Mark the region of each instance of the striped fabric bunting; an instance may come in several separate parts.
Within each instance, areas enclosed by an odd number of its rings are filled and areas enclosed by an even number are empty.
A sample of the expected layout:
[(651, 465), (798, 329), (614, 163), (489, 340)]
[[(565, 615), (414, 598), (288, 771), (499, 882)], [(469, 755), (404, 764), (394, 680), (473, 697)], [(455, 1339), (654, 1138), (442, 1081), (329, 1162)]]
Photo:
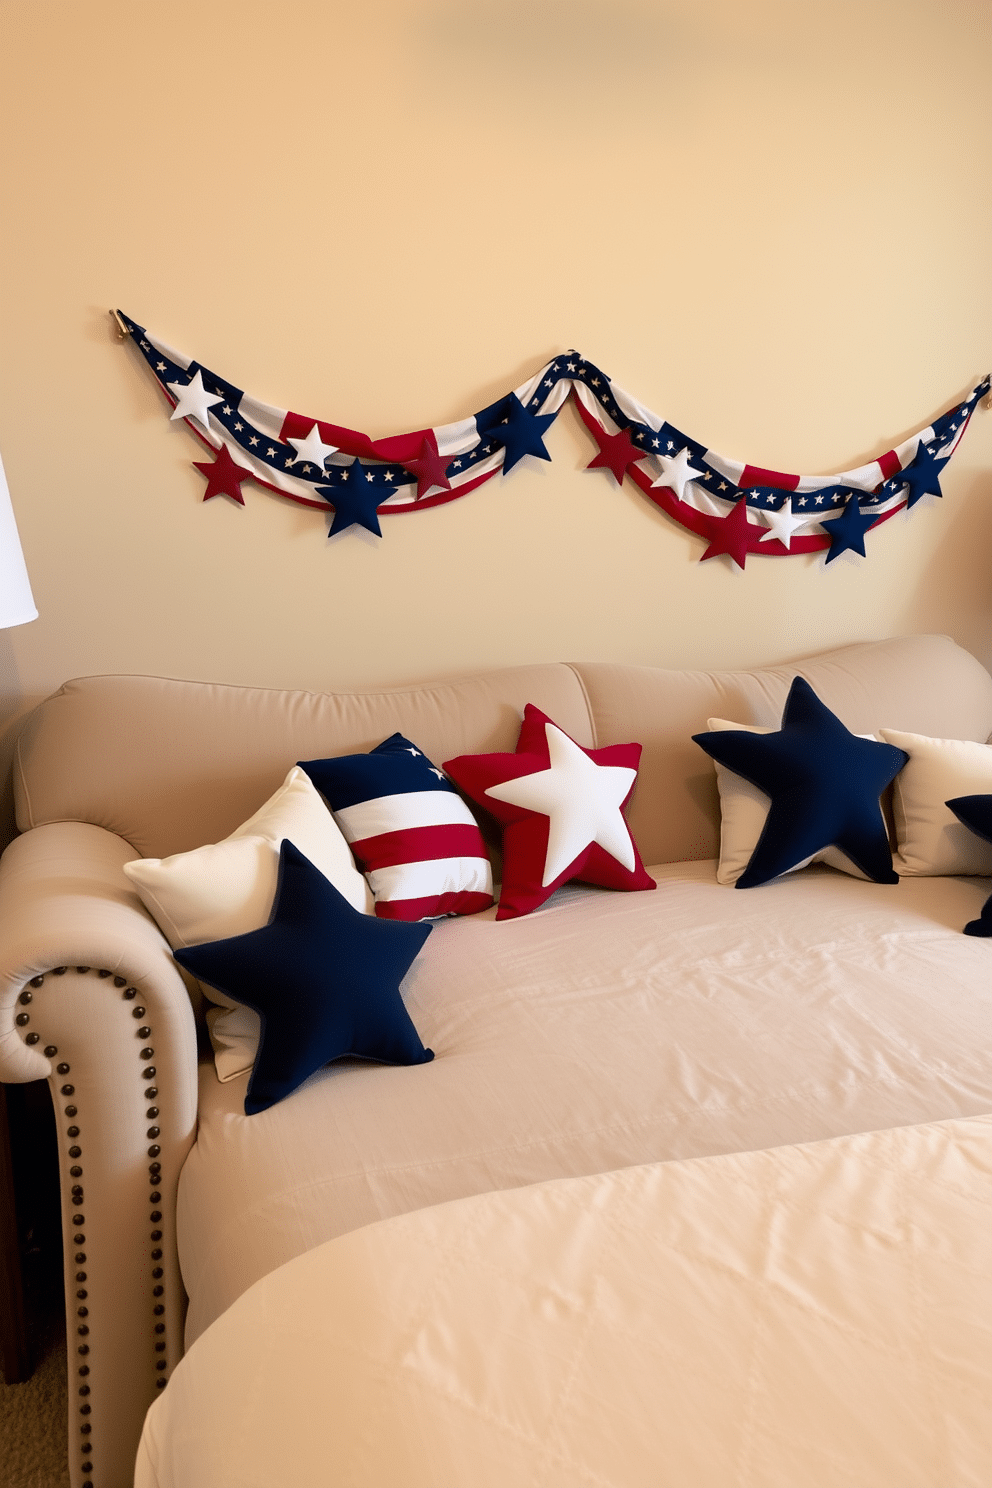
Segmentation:
[(979, 403), (990, 396), (990, 377), (981, 378), (952, 408), (869, 462), (835, 474), (788, 474), (720, 454), (640, 403), (577, 350), (560, 354), (494, 403), (459, 421), (377, 439), (338, 424), (267, 404), (172, 347), (117, 310), (117, 325), (142, 355), (171, 408), (171, 419), (182, 419), (215, 458), (194, 463), (207, 482), (204, 500), (224, 494), (243, 507), (242, 484), (250, 481), (302, 505), (330, 513), (330, 538), (356, 525), (382, 536), (379, 517), (420, 510), (465, 496), (487, 480), (510, 473), (525, 456), (551, 460), (543, 439), (570, 398), (598, 450), (586, 469), (604, 471), (618, 487), (628, 480), (669, 517), (704, 541), (700, 560), (722, 557), (743, 570), (747, 557), (775, 557), (822, 552), (827, 565), (846, 552), (866, 557), (865, 537), (927, 497), (941, 497), (940, 478)]

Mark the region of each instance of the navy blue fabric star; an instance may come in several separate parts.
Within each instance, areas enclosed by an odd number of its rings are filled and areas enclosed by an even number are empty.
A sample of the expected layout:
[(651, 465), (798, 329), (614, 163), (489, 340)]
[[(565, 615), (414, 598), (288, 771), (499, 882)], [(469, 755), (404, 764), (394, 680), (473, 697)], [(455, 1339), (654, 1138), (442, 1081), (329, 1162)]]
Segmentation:
[(878, 518), (878, 509), (867, 511), (861, 507), (856, 494), (852, 494), (839, 517), (824, 520), (821, 524), (830, 539), (830, 549), (825, 560), (827, 565), (846, 550), (851, 550), (865, 557), (864, 534)]
[[(947, 800), (945, 804), (967, 828), (988, 842), (992, 843), (992, 794), (977, 794)], [(964, 933), (981, 937), (992, 937), (992, 895), (986, 901), (978, 919), (971, 921), (964, 927)]]
[(477, 431), (481, 440), (490, 438), (501, 443), (504, 447), (503, 474), (507, 473), (526, 453), (551, 461), (551, 456), (543, 443), (543, 436), (558, 414), (539, 415), (528, 412), (513, 392), (507, 397), (476, 416)]
[(880, 802), (882, 793), (909, 757), (898, 747), (858, 738), (818, 698), (808, 682), (797, 676), (791, 685), (780, 730), (763, 736), (736, 730), (707, 732), (692, 737), (709, 755), (762, 790), (771, 800), (765, 826), (746, 869), (737, 881), (736, 888), (756, 886), (772, 880), (831, 844), (840, 849), (875, 882), (897, 883)]
[(939, 481), (939, 471), (946, 460), (930, 450), (928, 446), (921, 441), (916, 455), (906, 468), (891, 478), (888, 484), (894, 492), (903, 486), (908, 486), (906, 505), (909, 510), (927, 493), (942, 498), (942, 492)]
[(334, 506), (334, 517), (329, 530), (329, 537), (353, 525), (361, 525), (374, 534), (382, 536), (376, 511), (383, 492), (373, 483), (365, 480), (366, 471), (357, 457), (347, 471), (348, 481), (332, 486), (316, 486), (317, 493)]
[(356, 910), (290, 840), (282, 841), (278, 885), (271, 919), (265, 927), (236, 937), (175, 950), (175, 959), (196, 977), (259, 1013), (262, 1022), (259, 1047), (245, 1100), (245, 1114), (255, 1114), (282, 1100), (325, 1064), (346, 1055), (399, 1065), (425, 1063), (434, 1055), (424, 1047), (404, 1005), (399, 986), (433, 928), (427, 924), (378, 919)]

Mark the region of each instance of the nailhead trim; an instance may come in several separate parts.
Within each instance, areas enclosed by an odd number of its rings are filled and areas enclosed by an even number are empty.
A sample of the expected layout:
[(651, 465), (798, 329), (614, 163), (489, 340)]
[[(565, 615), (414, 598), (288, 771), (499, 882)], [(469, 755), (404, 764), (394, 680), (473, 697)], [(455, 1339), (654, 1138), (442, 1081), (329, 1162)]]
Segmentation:
[[(83, 1177), (83, 1169), (74, 1161), (82, 1155), (82, 1148), (74, 1142), (80, 1136), (80, 1127), (74, 1123), (66, 1128), (66, 1135), (73, 1143), (66, 1151), (75, 1164), (68, 1170), (72, 1178)], [(125, 978), (106, 969), (97, 969), (99, 979), (112, 980), (125, 1002), (134, 1002), (138, 989), (128, 985)], [(161, 1203), (161, 1161), (149, 1164), (150, 1204)], [(77, 1375), (84, 1380), (90, 1375), (90, 1365), (85, 1361), (90, 1351), (89, 1342), (77, 1343)], [(166, 1353), (165, 1322), (157, 1321), (152, 1324), (152, 1341), (154, 1354)], [(147, 1062), (154, 1058), (154, 1047), (146, 1044), (138, 1055), (145, 1067), (140, 1071), (143, 1080), (154, 1080), (157, 1070)], [(44, 986), (45, 974), (38, 974), (19, 994), (19, 1002), (26, 1007), (33, 1002), (33, 988)], [(71, 1215), (74, 1225), (73, 1242), (77, 1247), (85, 1244), (85, 1217), (78, 1212)], [(164, 1295), (164, 1266), (154, 1265), (152, 1296), (157, 1299)], [(155, 1387), (159, 1391), (166, 1386), (167, 1360), (155, 1358)], [(81, 1437), (91, 1434), (92, 1424), (85, 1418), (93, 1412), (87, 1400), (79, 1408)], [(73, 1183), (69, 1195), (72, 1206), (77, 1209), (86, 1201), (83, 1184)], [(95, 1468), (92, 1461), (83, 1461), (80, 1470), (85, 1479), (81, 1488), (94, 1488), (91, 1478)], [(152, 1036), (152, 1026), (143, 1024), (136, 1031), (137, 1039), (146, 1040)], [(77, 1338), (89, 1339), (89, 1321), (77, 1323)], [(132, 1017), (139, 1022), (147, 1016), (147, 1008), (137, 1005), (131, 1009)], [(146, 1101), (154, 1101), (159, 1095), (158, 1086), (149, 1085), (144, 1092)], [(152, 1318), (164, 1317), (165, 1305), (157, 1300), (152, 1307)], [(31, 1015), (25, 1012), (16, 1015), (15, 1024), (22, 1028), (30, 1023)], [(60, 1088), (61, 1096), (72, 1097), (76, 1092), (74, 1083), (65, 1083)], [(151, 1224), (157, 1226), (163, 1218), (161, 1210), (153, 1207), (149, 1214)], [(88, 1300), (87, 1288), (77, 1284), (76, 1300), (82, 1304)], [(55, 1068), (58, 1075), (65, 1076), (71, 1072), (70, 1064), (64, 1060)], [(156, 1121), (160, 1114), (159, 1106), (151, 1106), (146, 1113), (146, 1120)], [(74, 1119), (79, 1113), (77, 1104), (69, 1104), (64, 1109), (65, 1116)], [(81, 1304), (76, 1310), (77, 1319), (89, 1319), (89, 1307)], [(154, 1142), (148, 1149), (148, 1156), (157, 1160), (161, 1151), (160, 1145)], [(156, 1124), (147, 1129), (147, 1139), (160, 1137), (161, 1127)], [(77, 1386), (79, 1396), (84, 1399), (92, 1393), (89, 1383)], [(163, 1239), (163, 1230), (156, 1228), (150, 1232), (153, 1246)], [(40, 1041), (40, 1034), (32, 1032), (24, 1036), (25, 1043), (33, 1045)], [(80, 1456), (92, 1453), (92, 1443), (80, 1442)], [(54, 1058), (59, 1052), (56, 1045), (45, 1045), (47, 1058)], [(77, 1265), (86, 1264), (86, 1251), (79, 1250), (74, 1258)], [(87, 1282), (87, 1271), (81, 1270), (75, 1273), (76, 1284)], [(162, 1260), (163, 1251), (157, 1247), (151, 1253), (152, 1261)], [(52, 976), (63, 976), (68, 967), (52, 968)], [(77, 965), (77, 974), (87, 974), (92, 968)]]

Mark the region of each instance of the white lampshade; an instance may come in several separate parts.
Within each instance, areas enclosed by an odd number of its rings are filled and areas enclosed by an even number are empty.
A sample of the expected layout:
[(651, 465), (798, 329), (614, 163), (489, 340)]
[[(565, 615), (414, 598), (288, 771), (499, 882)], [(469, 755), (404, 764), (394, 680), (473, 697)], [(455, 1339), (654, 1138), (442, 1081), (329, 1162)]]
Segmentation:
[(0, 460), (0, 629), (19, 625), (37, 618), (38, 613), (33, 598), (21, 547), (2, 462)]

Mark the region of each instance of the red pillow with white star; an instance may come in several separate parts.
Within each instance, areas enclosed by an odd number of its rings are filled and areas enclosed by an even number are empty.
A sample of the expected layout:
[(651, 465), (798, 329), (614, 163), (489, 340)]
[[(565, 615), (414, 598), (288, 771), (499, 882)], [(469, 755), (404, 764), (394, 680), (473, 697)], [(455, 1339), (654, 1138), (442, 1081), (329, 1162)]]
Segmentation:
[(622, 811), (634, 787), (641, 751), (639, 743), (623, 744), (584, 750), (537, 707), (528, 703), (515, 754), (464, 755), (445, 762), (444, 771), (475, 802), (487, 809), (503, 826), (504, 873), (496, 919), (514, 918), (535, 910), (560, 886), (573, 879), (617, 890), (651, 890), (657, 886), (643, 866)]

